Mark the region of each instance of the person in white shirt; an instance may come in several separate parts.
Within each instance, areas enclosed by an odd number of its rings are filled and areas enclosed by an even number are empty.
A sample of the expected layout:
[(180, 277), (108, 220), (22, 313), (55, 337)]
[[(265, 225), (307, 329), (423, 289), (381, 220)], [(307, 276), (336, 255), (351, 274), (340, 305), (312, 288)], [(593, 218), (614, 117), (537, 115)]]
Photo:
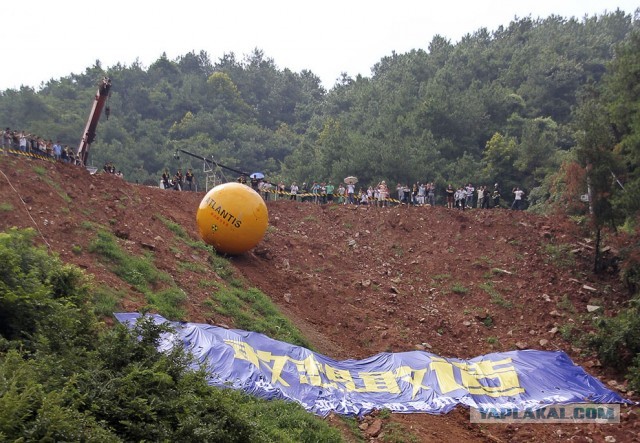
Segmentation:
[(297, 182), (293, 182), (291, 185), (290, 190), (290, 200), (296, 200), (299, 188), (296, 183)]
[(524, 191), (522, 191), (519, 187), (515, 187), (512, 191), (514, 195), (514, 200), (512, 204), (511, 209), (515, 210), (519, 210), (523, 209), (523, 204), (522, 206), (523, 201)]

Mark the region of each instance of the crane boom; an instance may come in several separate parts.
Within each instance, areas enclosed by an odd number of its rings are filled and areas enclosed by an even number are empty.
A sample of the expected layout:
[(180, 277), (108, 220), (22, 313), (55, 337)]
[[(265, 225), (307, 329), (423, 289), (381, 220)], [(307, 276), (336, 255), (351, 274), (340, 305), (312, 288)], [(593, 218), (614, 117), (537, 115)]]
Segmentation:
[(96, 131), (97, 125), (111, 88), (111, 79), (105, 76), (99, 84), (99, 85), (91, 111), (77, 151), (76, 159), (81, 165), (86, 166), (88, 158), (88, 151), (96, 136)]

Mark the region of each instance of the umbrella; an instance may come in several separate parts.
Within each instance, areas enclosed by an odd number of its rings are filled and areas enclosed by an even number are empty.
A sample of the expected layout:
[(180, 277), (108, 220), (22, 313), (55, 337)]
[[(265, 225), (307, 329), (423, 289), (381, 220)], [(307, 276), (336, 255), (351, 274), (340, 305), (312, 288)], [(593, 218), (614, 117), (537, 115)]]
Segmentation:
[(264, 174), (260, 172), (255, 172), (250, 175), (250, 178), (257, 179), (262, 179), (264, 178)]
[(344, 179), (344, 183), (349, 184), (354, 184), (358, 182), (358, 181), (357, 177), (353, 176), (349, 176)]

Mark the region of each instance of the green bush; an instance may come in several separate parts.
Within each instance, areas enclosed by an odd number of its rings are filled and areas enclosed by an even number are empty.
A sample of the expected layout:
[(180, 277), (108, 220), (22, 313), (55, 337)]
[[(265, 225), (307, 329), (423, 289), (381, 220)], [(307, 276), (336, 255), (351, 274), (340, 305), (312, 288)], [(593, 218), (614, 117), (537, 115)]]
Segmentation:
[(633, 361), (640, 352), (640, 313), (637, 307), (639, 300), (635, 298), (633, 307), (621, 310), (616, 317), (599, 319), (596, 323), (598, 330), (590, 339), (591, 345), (595, 347), (602, 362), (618, 370), (626, 369)]
[[(156, 349), (160, 338), (170, 328), (143, 317), (131, 330), (121, 325), (104, 331), (95, 319), (89, 280), (78, 268), (63, 265), (58, 258), (49, 256), (46, 249), (31, 246), (35, 234), (32, 230), (0, 232), (0, 441), (77, 441), (100, 442), (139, 441), (222, 442), (341, 442), (341, 435), (321, 419), (308, 413), (298, 404), (279, 401), (264, 401), (233, 390), (208, 386), (205, 368), (194, 370), (195, 361), (181, 346), (175, 346), (171, 352), (161, 353)], [(257, 312), (270, 313), (257, 292), (250, 296)], [(180, 298), (179, 294), (169, 291), (158, 295), (167, 299)]]

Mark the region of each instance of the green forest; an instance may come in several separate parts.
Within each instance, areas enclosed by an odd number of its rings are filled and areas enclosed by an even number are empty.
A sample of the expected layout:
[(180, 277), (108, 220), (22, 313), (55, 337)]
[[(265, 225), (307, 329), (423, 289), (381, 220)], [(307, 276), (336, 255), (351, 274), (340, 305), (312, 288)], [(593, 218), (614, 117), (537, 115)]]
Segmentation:
[[(599, 260), (600, 243), (610, 235), (625, 235), (626, 246), (619, 250), (614, 268), (629, 288), (629, 302), (616, 317), (601, 319), (591, 343), (604, 364), (627, 373), (634, 387), (640, 387), (640, 12), (616, 11), (580, 19), (551, 16), (542, 19), (520, 18), (496, 29), (477, 29), (454, 43), (437, 34), (426, 47), (384, 56), (371, 68), (371, 77), (342, 75), (328, 91), (312, 71), (295, 72), (281, 67), (259, 48), (241, 58), (230, 52), (214, 62), (205, 51), (188, 53), (171, 60), (163, 56), (147, 67), (137, 63), (104, 67), (99, 59), (82, 73), (48, 81), (37, 89), (29, 87), (0, 91), (0, 125), (77, 147), (99, 83), (106, 76), (112, 81), (108, 116), (102, 115), (88, 161), (97, 168), (111, 161), (128, 181), (157, 186), (164, 169), (202, 171), (202, 161), (179, 153), (182, 149), (242, 171), (261, 171), (270, 182), (341, 182), (345, 176), (357, 176), (358, 184), (435, 182), (441, 204), (447, 184), (500, 185), (508, 204), (512, 187), (524, 188), (529, 212), (562, 211), (586, 226), (595, 241), (594, 273), (612, 265)], [(0, 411), (0, 437), (40, 439), (50, 431), (73, 439), (79, 429), (91, 440), (110, 441), (144, 439), (159, 416), (165, 427), (154, 427), (152, 439), (198, 440), (197, 435), (211, 435), (210, 441), (299, 441), (296, 436), (280, 439), (282, 412), (270, 411), (265, 433), (256, 419), (266, 414), (253, 400), (211, 390), (196, 376), (182, 373), (190, 358), (182, 354), (163, 356), (151, 351), (160, 331), (142, 323), (134, 333), (120, 328), (105, 333), (81, 301), (88, 291), (77, 270), (48, 262), (41, 251), (29, 249), (27, 233), (0, 233), (0, 353)], [(106, 410), (118, 403), (100, 388), (101, 380), (115, 378), (122, 393), (152, 375), (154, 397), (149, 403), (120, 405), (113, 422)], [(335, 435), (310, 418), (299, 418), (293, 432), (318, 432), (307, 441), (334, 441)], [(17, 429), (13, 425), (35, 405), (48, 412), (51, 426), (35, 421)], [(237, 401), (251, 403), (239, 417), (227, 413)], [(119, 420), (136, 413), (136, 421)], [(194, 402), (194, 407), (182, 412), (183, 405)], [(152, 410), (156, 400), (163, 410)], [(54, 323), (63, 325), (55, 335)]]
[[(515, 186), (523, 187), (532, 206), (558, 197), (557, 173), (576, 161), (583, 169), (589, 160), (582, 150), (597, 137), (616, 149), (616, 175), (625, 182), (632, 182), (633, 149), (624, 139), (632, 136), (634, 116), (629, 113), (637, 104), (637, 87), (632, 76), (638, 52), (638, 19), (620, 10), (579, 20), (553, 16), (543, 19), (521, 18), (495, 30), (479, 29), (455, 43), (436, 35), (426, 48), (417, 48), (405, 54), (392, 53), (373, 65), (370, 77), (343, 75), (328, 92), (314, 72), (283, 69), (259, 49), (239, 60), (232, 52), (213, 62), (205, 52), (191, 52), (170, 61), (165, 55), (146, 67), (138, 64), (104, 67), (98, 60), (83, 73), (51, 80), (36, 90), (28, 87), (0, 92), (0, 120), (4, 127), (21, 130), (77, 148), (99, 81), (106, 75), (112, 80), (108, 120), (103, 114), (88, 162), (98, 167), (112, 161), (129, 181), (156, 185), (164, 169), (191, 168), (202, 171), (201, 161), (184, 155), (177, 159), (174, 153), (182, 149), (244, 171), (261, 171), (273, 182), (331, 181), (335, 183), (350, 175), (358, 176), (361, 184), (435, 182), (440, 190), (448, 185), (499, 183), (507, 193)], [(585, 128), (590, 114), (597, 113), (603, 128)], [(601, 131), (584, 140), (580, 136), (590, 129)]]

